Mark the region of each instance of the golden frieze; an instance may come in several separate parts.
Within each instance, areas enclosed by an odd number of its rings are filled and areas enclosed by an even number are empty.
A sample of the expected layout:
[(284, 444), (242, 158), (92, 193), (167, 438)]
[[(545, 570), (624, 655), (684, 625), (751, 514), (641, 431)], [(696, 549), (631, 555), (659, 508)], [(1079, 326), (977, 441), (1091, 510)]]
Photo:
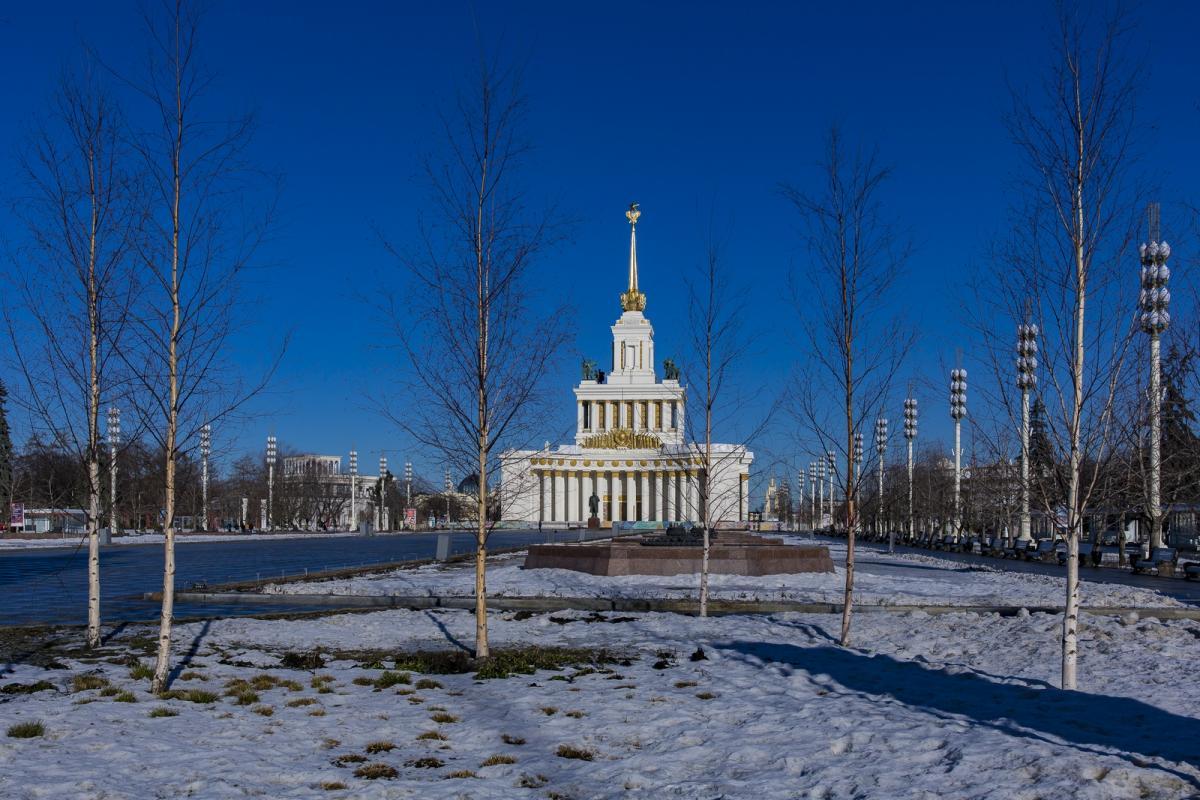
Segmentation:
[(583, 440), (582, 447), (590, 449), (658, 449), (662, 447), (661, 440), (652, 434), (643, 432), (637, 432), (627, 428), (619, 428), (589, 437)]

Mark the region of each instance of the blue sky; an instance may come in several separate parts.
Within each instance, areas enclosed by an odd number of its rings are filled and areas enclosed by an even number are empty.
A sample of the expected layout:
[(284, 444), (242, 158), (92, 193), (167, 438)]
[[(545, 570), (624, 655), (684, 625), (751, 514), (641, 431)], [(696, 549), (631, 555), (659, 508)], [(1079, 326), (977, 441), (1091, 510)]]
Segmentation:
[[(368, 465), (385, 449), (394, 464), (410, 457), (436, 476), (437, 464), (372, 411), (373, 401), (394, 391), (404, 365), (380, 344), (387, 331), (361, 297), (382, 283), (404, 280), (379, 242), (376, 227), (398, 243), (411, 239), (426, 192), (417, 179), (419, 157), (437, 147), (437, 112), (471, 73), (476, 46), (472, 13), (488, 45), (523, 62), (530, 105), (527, 134), (537, 148), (525, 175), (532, 197), (556, 202), (578, 222), (571, 238), (541, 265), (547, 292), (575, 311), (577, 340), (552, 380), (562, 387), (562, 417), (552, 429), (568, 425), (579, 354), (605, 360), (629, 247), (623, 211), (632, 200), (640, 202), (639, 260), (660, 356), (682, 352), (685, 312), (679, 277), (701, 258), (709, 213), (727, 222), (726, 253), (749, 290), (763, 344), (743, 379), (748, 387), (789, 372), (798, 361), (797, 314), (782, 288), (802, 257), (794, 215), (776, 190), (781, 181), (810, 186), (829, 125), (838, 122), (852, 138), (876, 145), (895, 170), (886, 201), (919, 245), (897, 303), (920, 324), (921, 340), (909, 368), (914, 376), (938, 373), (965, 339), (956, 290), (1002, 225), (1017, 156), (1001, 122), (1009, 103), (1008, 85), (1031, 85), (1045, 62), (1052, 3), (998, 3), (478, 3), (217, 3), (207, 23), (204, 57), (218, 73), (217, 91), (231, 110), (255, 109), (260, 118), (254, 157), (285, 177), (280, 220), (251, 291), (265, 298), (235, 349), (251, 364), (271, 337), (292, 329), (292, 343), (273, 392), (255, 402), (261, 417), (235, 432), (240, 449), (256, 448), (270, 430), (299, 450), (345, 454), (353, 445)], [(14, 153), (33, 113), (44, 108), (58, 73), (84, 37), (119, 67), (136, 65), (141, 31), (134, 2), (10, 4), (0, 15), (0, 186), (12, 186)], [(1139, 98), (1145, 122), (1147, 164), (1169, 203), (1200, 184), (1200, 93), (1199, 10), (1193, 3), (1147, 2), (1137, 12), (1150, 76)], [(923, 437), (945, 437), (950, 429), (941, 390), (924, 402)], [(0, 218), (0, 234), (10, 246), (22, 235), (8, 215)]]

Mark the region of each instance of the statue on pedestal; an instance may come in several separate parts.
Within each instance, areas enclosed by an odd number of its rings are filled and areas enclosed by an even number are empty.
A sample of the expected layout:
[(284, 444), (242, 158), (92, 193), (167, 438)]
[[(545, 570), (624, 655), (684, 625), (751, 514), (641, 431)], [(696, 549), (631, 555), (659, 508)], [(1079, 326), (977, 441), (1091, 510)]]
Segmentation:
[(598, 513), (599, 507), (599, 498), (594, 492), (588, 499), (590, 515), (588, 522), (588, 528), (599, 528), (599, 523)]

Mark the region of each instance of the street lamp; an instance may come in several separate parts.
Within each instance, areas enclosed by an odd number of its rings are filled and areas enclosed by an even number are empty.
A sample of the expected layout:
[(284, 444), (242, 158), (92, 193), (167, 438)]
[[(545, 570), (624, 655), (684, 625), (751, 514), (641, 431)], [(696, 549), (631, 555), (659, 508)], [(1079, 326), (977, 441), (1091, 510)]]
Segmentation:
[(411, 461), (406, 461), (404, 469), (404, 473), (406, 490), (406, 518), (407, 520), (408, 509), (412, 507), (411, 493), (413, 473)]
[(1161, 406), (1162, 402), (1160, 348), (1160, 335), (1171, 323), (1168, 309), (1170, 295), (1167, 285), (1171, 274), (1166, 262), (1172, 252), (1166, 242), (1157, 241), (1159, 233), (1159, 207), (1155, 204), (1150, 207), (1150, 243), (1142, 244), (1139, 249), (1142, 264), (1139, 303), (1141, 329), (1150, 336), (1150, 387), (1149, 391), (1150, 455), (1149, 506), (1151, 520), (1150, 548), (1163, 547), (1162, 514), (1160, 495), (1161, 465)]
[(904, 435), (907, 445), (908, 508), (909, 534), (910, 540), (915, 538), (915, 525), (913, 505), (913, 448), (918, 429), (918, 403), (916, 399), (910, 397), (905, 400), (904, 407)]
[(820, 497), (819, 504), (817, 507), (819, 515), (817, 518), (817, 527), (823, 527), (825, 503), (825, 491), (826, 463), (825, 459), (819, 459), (815, 463), (816, 475), (818, 482)]
[(117, 451), (120, 441), (121, 432), (120, 421), (120, 409), (114, 406), (108, 410), (107, 419), (107, 429), (110, 454), (110, 534), (116, 536), (118, 531), (117, 492)]
[(211, 424), (206, 424), (200, 429), (200, 451), (202, 459), (202, 530), (208, 531), (209, 510), (208, 505), (209, 471), (209, 458), (211, 451)]
[[(861, 481), (861, 470), (863, 465), (864, 455), (864, 438), (862, 433), (854, 433), (854, 449), (853, 456), (855, 468), (854, 473), (854, 481), (856, 484)], [(855, 520), (855, 531), (857, 534), (859, 523), (859, 515), (858, 510), (856, 507)], [(847, 494), (851, 490), (849, 485), (851, 482), (848, 477), (848, 483), (846, 489)], [(858, 494), (856, 488), (855, 490), (856, 501)]]
[(1019, 541), (1028, 542), (1031, 538), (1030, 494), (1030, 393), (1035, 389), (1037, 381), (1037, 339), (1039, 332), (1037, 325), (1030, 323), (1018, 325), (1017, 362), (1017, 386), (1021, 393), (1021, 450), (1020, 499), (1021, 503)]
[(956, 542), (961, 533), (961, 419), (966, 416), (967, 371), (961, 368), (954, 368), (951, 372), (949, 403), (950, 403), (950, 415), (954, 421), (955, 437), (954, 452), (955, 462), (954, 485), (954, 533)]
[(450, 495), (452, 488), (450, 473), (450, 469), (446, 469), (444, 475), (444, 489), (446, 497), (446, 523), (448, 529), (450, 526)]
[(835, 503), (834, 496), (835, 492), (836, 466), (836, 458), (833, 450), (829, 449), (826, 454), (826, 459), (828, 466), (829, 488), (829, 512), (831, 527), (831, 531), (835, 530)]
[(277, 455), (277, 438), (273, 435), (267, 436), (266, 459), (266, 463), (268, 467), (268, 492), (267, 515), (267, 530), (274, 530), (273, 507), (273, 492), (274, 472)]
[(386, 479), (387, 473), (387, 459), (385, 455), (382, 455), (379, 460), (379, 500), (377, 513), (378, 521), (378, 530), (383, 532), (385, 524), (385, 508), (387, 483)]
[[(878, 502), (877, 527), (885, 524), (883, 519), (884, 509), (884, 463), (888, 437), (887, 429), (888, 425), (886, 418), (878, 418), (876, 425), (876, 447), (878, 459), (877, 469), (878, 479)], [(889, 532), (888, 540), (889, 544), (889, 552), (894, 552), (894, 534), (889, 525)]]
[(349, 454), (349, 468), (351, 479), (350, 516), (350, 530), (354, 530), (358, 527), (357, 518), (357, 494), (356, 490), (358, 470), (358, 455), (357, 451), (352, 449)]
[(809, 530), (817, 530), (817, 463), (814, 461), (809, 461)]

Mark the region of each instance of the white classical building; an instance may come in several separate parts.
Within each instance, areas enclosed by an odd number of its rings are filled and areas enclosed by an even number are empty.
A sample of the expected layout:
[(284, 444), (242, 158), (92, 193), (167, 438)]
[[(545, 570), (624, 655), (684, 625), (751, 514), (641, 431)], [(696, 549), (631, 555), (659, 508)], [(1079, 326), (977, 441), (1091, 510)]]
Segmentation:
[(631, 226), (628, 290), (620, 295), (623, 313), (612, 327), (612, 370), (606, 374), (585, 361), (582, 380), (574, 389), (577, 421), (575, 443), (539, 450), (509, 450), (501, 455), (501, 498), (503, 519), (531, 523), (585, 523), (590, 515), (590, 498), (596, 496), (600, 522), (670, 522), (708, 519), (710, 525), (735, 523), (747, 519), (748, 481), (753, 455), (742, 445), (714, 444), (710, 450), (712, 479), (705, 482), (705, 447), (690, 440), (686, 423), (686, 388), (680, 384), (678, 368), (669, 360), (664, 363), (664, 378), (660, 381), (656, 373), (653, 328), (645, 316), (646, 296), (639, 291), (636, 246), (637, 203), (625, 214)]

